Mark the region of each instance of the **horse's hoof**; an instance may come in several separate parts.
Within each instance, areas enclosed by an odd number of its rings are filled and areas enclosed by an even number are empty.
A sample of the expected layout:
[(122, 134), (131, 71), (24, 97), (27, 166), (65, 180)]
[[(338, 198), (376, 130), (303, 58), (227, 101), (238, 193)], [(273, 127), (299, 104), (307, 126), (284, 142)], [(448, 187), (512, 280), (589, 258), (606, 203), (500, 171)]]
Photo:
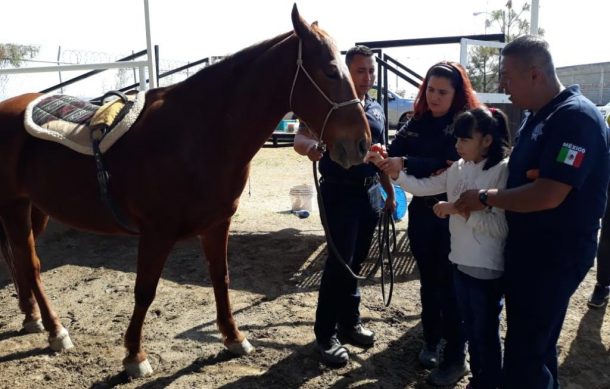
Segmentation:
[(73, 348), (74, 346), (70, 338), (68, 331), (63, 327), (56, 337), (49, 337), (49, 343), (52, 350), (59, 352)]
[(34, 320), (28, 321), (23, 323), (23, 330), (28, 333), (40, 333), (45, 331), (41, 318), (36, 320)]
[(244, 340), (240, 342), (233, 342), (226, 345), (228, 351), (236, 355), (245, 355), (249, 354), (255, 350), (255, 349), (248, 340), (244, 338)]
[(148, 360), (146, 358), (144, 361), (137, 363), (125, 363), (124, 366), (126, 372), (130, 377), (134, 378), (138, 378), (150, 375), (154, 372)]

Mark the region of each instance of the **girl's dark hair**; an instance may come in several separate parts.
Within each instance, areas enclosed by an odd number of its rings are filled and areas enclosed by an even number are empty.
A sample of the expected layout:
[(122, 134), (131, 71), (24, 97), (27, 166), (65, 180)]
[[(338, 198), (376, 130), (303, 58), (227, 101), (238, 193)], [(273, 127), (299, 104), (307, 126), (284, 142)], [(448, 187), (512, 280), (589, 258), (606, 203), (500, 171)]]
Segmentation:
[(480, 102), (477, 98), (466, 71), (459, 63), (448, 61), (442, 61), (430, 67), (420, 87), (415, 101), (414, 110), (414, 118), (421, 118), (423, 114), (429, 110), (426, 95), (429, 79), (433, 76), (446, 78), (450, 80), (452, 86), (455, 90), (453, 101), (449, 111), (455, 115), (459, 112), (481, 106)]
[(494, 166), (509, 155), (511, 143), (507, 117), (501, 110), (493, 108), (476, 108), (465, 111), (457, 116), (454, 123), (453, 134), (456, 138), (472, 138), (475, 131), (484, 136), (489, 134), (492, 138), (492, 142), (489, 148), (486, 162), (482, 170), (486, 170)]

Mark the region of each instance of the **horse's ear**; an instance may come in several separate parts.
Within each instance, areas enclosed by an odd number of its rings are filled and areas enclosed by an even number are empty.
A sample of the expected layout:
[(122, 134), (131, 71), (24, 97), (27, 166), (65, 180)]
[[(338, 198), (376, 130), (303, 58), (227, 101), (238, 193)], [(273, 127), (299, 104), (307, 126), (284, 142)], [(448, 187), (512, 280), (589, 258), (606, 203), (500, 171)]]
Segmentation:
[(314, 35), (309, 26), (304, 19), (300, 15), (296, 3), (295, 3), (293, 7), (291, 16), (294, 29), (295, 33), (300, 39), (304, 39), (310, 37)]

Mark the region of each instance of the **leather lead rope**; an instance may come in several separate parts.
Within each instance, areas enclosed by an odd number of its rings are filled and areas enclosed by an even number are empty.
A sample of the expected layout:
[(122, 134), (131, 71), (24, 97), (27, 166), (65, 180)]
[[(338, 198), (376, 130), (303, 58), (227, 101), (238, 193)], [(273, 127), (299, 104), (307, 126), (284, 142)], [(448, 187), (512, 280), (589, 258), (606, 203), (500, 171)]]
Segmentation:
[[(393, 265), (393, 253), (396, 248), (396, 240), (395, 225), (391, 211), (383, 211), (378, 222), (377, 232), (379, 245), (379, 255), (376, 264), (367, 274), (363, 276), (355, 274), (351, 268), (345, 261), (335, 245), (329, 230), (324, 203), (322, 198), (317, 171), (317, 162), (313, 161), (313, 173), (320, 213), (321, 222), (325, 233), (328, 247), (342, 266), (348, 273), (352, 277), (357, 280), (367, 280), (381, 268), (381, 285), (383, 302), (386, 307), (390, 304), (392, 296), (394, 280)], [(384, 282), (385, 282), (383, 254), (387, 255), (390, 280), (390, 285), (387, 299), (386, 296)], [(392, 229), (393, 240), (390, 243), (390, 225)]]

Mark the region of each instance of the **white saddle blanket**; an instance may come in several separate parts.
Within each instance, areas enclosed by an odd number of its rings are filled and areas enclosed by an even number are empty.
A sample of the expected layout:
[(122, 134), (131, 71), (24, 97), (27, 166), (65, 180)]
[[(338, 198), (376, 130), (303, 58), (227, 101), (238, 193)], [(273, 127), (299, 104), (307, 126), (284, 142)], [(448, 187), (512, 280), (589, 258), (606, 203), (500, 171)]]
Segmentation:
[[(90, 123), (100, 117), (108, 116), (108, 112), (114, 111), (112, 119), (118, 111), (112, 105), (120, 102), (120, 99), (111, 101), (99, 107), (85, 101), (81, 101), (73, 97), (50, 94), (45, 94), (32, 101), (26, 108), (24, 122), (25, 129), (31, 135), (38, 138), (59, 143), (77, 152), (88, 155), (94, 155), (90, 132)], [(103, 138), (99, 146), (102, 153), (106, 152), (121, 136), (125, 134), (137, 119), (145, 104), (145, 92), (141, 91), (135, 95), (127, 95), (133, 104), (129, 111)], [(46, 103), (45, 111), (41, 113), (37, 107), (41, 102)], [(35, 123), (35, 117), (41, 124)], [(44, 120), (38, 120), (42, 115)]]

